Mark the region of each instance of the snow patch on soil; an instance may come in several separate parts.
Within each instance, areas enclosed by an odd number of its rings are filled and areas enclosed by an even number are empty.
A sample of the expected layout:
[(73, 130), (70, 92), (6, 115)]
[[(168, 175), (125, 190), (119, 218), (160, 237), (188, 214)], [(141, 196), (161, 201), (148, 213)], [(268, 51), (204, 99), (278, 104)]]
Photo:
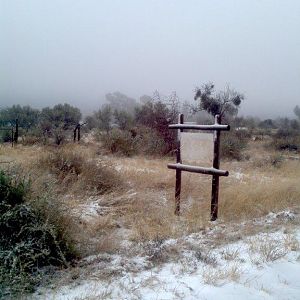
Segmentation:
[[(242, 238), (230, 243), (215, 245), (209, 242), (215, 240), (222, 234), (230, 237), (230, 228), (222, 224), (217, 224), (199, 233), (195, 233), (179, 239), (171, 239), (164, 241), (154, 241), (138, 245), (140, 255), (135, 256), (102, 254), (85, 258), (81, 263), (83, 269), (86, 264), (92, 265), (94, 271), (83, 279), (77, 280), (68, 285), (51, 289), (40, 288), (38, 292), (34, 294), (34, 299), (85, 299), (89, 298), (98, 299), (223, 299), (299, 299), (300, 293), (300, 253), (299, 249), (300, 235), (300, 229), (296, 227), (293, 232), (288, 233), (282, 229), (272, 232), (265, 232)], [(286, 222), (294, 220), (295, 214), (289, 210), (277, 214), (271, 213), (257, 222), (270, 224), (279, 220)], [(247, 226), (245, 221), (240, 227)], [(131, 243), (128, 247), (135, 247)]]
[(140, 168), (133, 166), (126, 166), (122, 165), (118, 165), (114, 167), (117, 172), (121, 172), (134, 171), (137, 173), (148, 173), (146, 174), (153, 173), (158, 173), (155, 170), (147, 168)]

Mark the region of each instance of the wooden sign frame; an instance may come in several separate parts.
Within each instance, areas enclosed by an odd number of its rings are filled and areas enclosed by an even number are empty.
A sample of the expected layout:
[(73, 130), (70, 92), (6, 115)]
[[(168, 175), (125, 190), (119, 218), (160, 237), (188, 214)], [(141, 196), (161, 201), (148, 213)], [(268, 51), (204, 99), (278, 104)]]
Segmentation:
[[(218, 216), (218, 209), (219, 187), (219, 176), (228, 176), (230, 172), (223, 170), (219, 170), (220, 164), (220, 131), (230, 131), (230, 125), (222, 125), (220, 121), (220, 116), (218, 115), (215, 116), (215, 124), (211, 125), (204, 125), (184, 124), (184, 114), (179, 114), (178, 120), (178, 124), (169, 125), (170, 129), (178, 129), (178, 135), (176, 149), (176, 164), (168, 164), (168, 169), (176, 169), (175, 197), (175, 214), (180, 216), (180, 205), (181, 183), (181, 173), (182, 171), (212, 175), (212, 182), (211, 205), (211, 221), (215, 221)], [(210, 168), (182, 164), (181, 156), (180, 133), (184, 130), (203, 130), (214, 131), (213, 146), (214, 151), (213, 156), (213, 166)]]

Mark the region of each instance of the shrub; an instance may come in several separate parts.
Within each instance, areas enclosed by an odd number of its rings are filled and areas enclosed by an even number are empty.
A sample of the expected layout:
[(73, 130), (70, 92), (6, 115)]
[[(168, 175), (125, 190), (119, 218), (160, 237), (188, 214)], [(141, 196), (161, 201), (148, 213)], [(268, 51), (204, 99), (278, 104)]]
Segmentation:
[(275, 135), (273, 137), (271, 142), (268, 146), (276, 150), (299, 151), (300, 149), (300, 135), (298, 130), (290, 129), (292, 128), (288, 128), (286, 129), (279, 129)]
[(242, 152), (246, 149), (248, 141), (250, 137), (248, 133), (244, 131), (239, 131), (232, 129), (233, 130), (229, 132), (225, 132), (221, 134), (221, 156), (227, 158), (233, 159), (240, 160), (244, 157)]
[(20, 293), (28, 292), (33, 290), (35, 285), (39, 282), (40, 276), (41, 268), (47, 266), (67, 266), (69, 261), (76, 257), (75, 252), (71, 245), (64, 236), (62, 230), (48, 219), (45, 212), (40, 211), (29, 202), (30, 190), (29, 181), (0, 171), (0, 298), (14, 295)]
[(137, 128), (131, 129), (130, 131), (126, 131), (118, 129), (114, 129), (107, 133), (100, 133), (100, 139), (103, 143), (103, 146), (112, 153), (115, 153), (127, 156), (131, 156), (139, 153), (150, 155), (160, 155), (164, 154), (168, 152), (168, 145), (160, 135), (154, 130), (148, 127), (144, 126), (140, 126)]
[(22, 136), (22, 142), (21, 140), (22, 145), (28, 146), (31, 145), (39, 144), (41, 142), (41, 138), (33, 135), (25, 135), (27, 136)]
[(167, 152), (168, 145), (167, 145), (162, 137), (160, 137), (158, 133), (150, 128), (141, 126), (136, 131), (138, 141), (137, 143), (138, 151), (149, 155), (161, 155)]
[(274, 154), (275, 155), (271, 155), (268, 160), (269, 163), (274, 167), (275, 167), (279, 168), (282, 164), (284, 160), (284, 157), (282, 155)]
[(132, 115), (127, 112), (123, 110), (117, 110), (117, 108), (114, 112), (114, 118), (116, 123), (121, 130), (125, 130), (130, 129), (133, 125), (133, 119)]
[(0, 131), (0, 141), (3, 143), (7, 142), (11, 142), (11, 131), (9, 130), (2, 130), (4, 131)]
[(49, 169), (51, 173), (55, 175), (64, 188), (70, 187), (70, 185), (74, 185), (75, 189), (80, 190), (88, 191), (100, 194), (112, 191), (113, 189), (122, 185), (121, 180), (113, 170), (106, 166), (104, 162), (100, 161), (97, 163), (89, 160), (81, 154), (65, 147), (61, 149), (57, 149), (41, 158), (39, 162), (40, 167)]
[(283, 162), (284, 162), (284, 157), (280, 154), (276, 153), (266, 157), (254, 161), (253, 164), (255, 167), (262, 168), (271, 166), (276, 168), (280, 168), (281, 167)]
[(148, 101), (141, 106), (136, 108), (135, 115), (136, 122), (141, 126), (145, 126), (154, 130), (161, 139), (164, 140), (165, 146), (165, 155), (175, 149), (176, 143), (176, 131), (172, 130), (169, 130), (168, 125), (172, 123), (176, 123), (178, 115), (178, 108), (176, 103), (176, 99), (173, 100), (175, 101), (169, 109), (168, 104), (161, 101)]
[(103, 133), (100, 135), (100, 139), (102, 140), (104, 147), (110, 151), (112, 153), (118, 153), (126, 156), (130, 156), (136, 153), (137, 153), (137, 142), (138, 140), (131, 132), (118, 129), (115, 128), (113, 129), (107, 133)]

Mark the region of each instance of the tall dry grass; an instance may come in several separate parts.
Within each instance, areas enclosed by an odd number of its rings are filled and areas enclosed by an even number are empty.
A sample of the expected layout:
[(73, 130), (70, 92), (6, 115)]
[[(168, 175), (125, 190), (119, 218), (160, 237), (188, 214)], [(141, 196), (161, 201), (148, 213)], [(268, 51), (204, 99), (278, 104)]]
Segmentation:
[[(134, 229), (134, 239), (148, 239), (176, 237), (203, 229), (209, 222), (210, 210), (211, 177), (194, 174), (183, 173), (181, 201), (181, 214), (179, 218), (174, 216), (174, 196), (175, 176), (174, 172), (166, 169), (167, 160), (151, 163), (153, 174), (144, 172), (142, 176), (133, 171), (126, 174), (132, 183), (136, 182), (137, 195), (131, 204), (131, 208), (127, 215), (130, 227)], [(277, 165), (270, 159), (263, 166), (255, 167), (252, 161), (237, 162), (226, 162), (223, 168), (230, 170), (232, 174), (227, 178), (221, 178), (219, 205), (219, 220), (226, 222), (238, 222), (244, 220), (248, 220), (266, 215), (270, 212), (276, 212), (300, 207), (300, 162), (286, 160)], [(148, 165), (139, 160), (139, 166)]]
[[(174, 216), (174, 205), (175, 171), (167, 169), (167, 163), (172, 162), (173, 158), (165, 158), (157, 159), (140, 156), (131, 157), (101, 156), (97, 155), (97, 146), (90, 145), (68, 145), (59, 149), (47, 148), (25, 147), (8, 151), (4, 149), (3, 155), (23, 162), (24, 168), (35, 174), (37, 191), (47, 182), (52, 182), (58, 193), (70, 209), (79, 209), (80, 205), (87, 202), (89, 195), (101, 196), (99, 205), (105, 209), (98, 219), (81, 225), (83, 229), (92, 240), (100, 239), (98, 233), (104, 237), (112, 236), (103, 243), (103, 249), (109, 248), (113, 238), (119, 239), (118, 230), (127, 229), (125, 239), (129, 238), (137, 241), (156, 240), (182, 236), (188, 233), (197, 232), (209, 224), (210, 212), (211, 177), (203, 175), (182, 172), (181, 217)], [(250, 145), (248, 153), (252, 160), (238, 161), (225, 161), (220, 168), (229, 170), (231, 176), (220, 179), (219, 219), (224, 222), (237, 222), (263, 216), (271, 212), (300, 207), (300, 162), (282, 159), (278, 164), (274, 162), (275, 153), (268, 153), (259, 145)]]
[(246, 219), (260, 217), (269, 213), (284, 210), (290, 208), (300, 208), (300, 186), (299, 182), (300, 174), (300, 161), (284, 161), (280, 167), (275, 167), (271, 164), (261, 169), (251, 169), (247, 170), (245, 179), (229, 184), (223, 183), (221, 187), (220, 202), (220, 215), (225, 221)]
[(40, 156), (40, 157), (37, 161), (37, 168), (43, 169), (51, 174), (55, 175), (60, 185), (69, 192), (85, 194), (89, 193), (96, 194), (101, 194), (113, 191), (121, 187), (122, 185), (122, 180), (113, 169), (108, 166), (107, 162), (100, 159), (96, 159), (91, 152), (83, 147), (71, 145), (68, 145), (63, 147), (53, 149)]
[[(86, 221), (80, 216), (85, 213), (84, 209), (89, 205), (90, 197), (95, 201), (100, 197), (107, 199), (106, 203), (112, 203), (113, 196), (112, 192), (119, 194), (124, 192), (124, 184), (121, 178), (108, 161), (100, 157), (96, 153), (97, 147), (75, 144), (71, 144), (60, 147), (38, 146), (28, 146), (18, 145), (14, 148), (8, 147), (1, 147), (0, 159), (9, 162), (5, 164), (6, 168), (15, 168), (16, 165), (21, 173), (29, 177), (32, 189), (32, 198), (39, 199), (32, 204), (45, 212), (46, 218), (53, 220), (63, 228), (67, 228), (66, 232), (76, 244), (76, 249), (80, 255), (86, 255), (96, 253), (101, 249), (105, 250), (116, 248), (115, 243), (111, 239), (116, 223), (113, 216), (104, 216), (108, 220), (104, 222), (103, 218), (99, 216), (99, 220)], [(105, 231), (100, 229), (105, 227)], [(111, 226), (107, 226), (110, 222)]]

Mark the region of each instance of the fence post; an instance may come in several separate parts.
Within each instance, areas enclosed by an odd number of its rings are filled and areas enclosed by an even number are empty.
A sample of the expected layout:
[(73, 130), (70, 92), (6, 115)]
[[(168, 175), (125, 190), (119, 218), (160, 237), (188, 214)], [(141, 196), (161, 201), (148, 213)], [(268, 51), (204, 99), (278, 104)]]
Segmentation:
[(15, 127), (11, 126), (11, 142), (12, 148), (14, 145), (14, 128)]
[[(218, 215), (218, 206), (219, 186), (219, 175), (213, 175), (212, 178), (212, 184), (211, 205), (211, 221), (215, 221), (217, 219)], [(220, 131), (215, 129), (214, 134), (214, 147), (213, 164), (213, 168), (219, 169), (220, 163)], [(220, 124), (220, 115), (215, 115), (215, 124)]]
[(76, 141), (76, 137), (77, 125), (73, 131), (73, 141), (75, 144)]
[[(181, 185), (181, 173), (182, 171), (178, 169), (176, 169), (176, 175), (175, 194), (175, 215), (180, 215), (180, 203)], [(179, 129), (177, 135), (177, 140), (176, 159), (176, 163), (181, 163), (181, 150), (180, 133), (184, 131), (181, 129)], [(184, 122), (184, 116), (183, 114), (179, 114), (178, 118), (178, 122), (179, 124), (183, 124)]]
[(14, 137), (14, 142), (17, 144), (18, 141), (19, 131), (18, 119), (15, 120), (16, 124), (16, 125)]
[(78, 134), (77, 138), (78, 142), (80, 141), (81, 137), (80, 133), (81, 127), (81, 126), (82, 125), (78, 124)]

